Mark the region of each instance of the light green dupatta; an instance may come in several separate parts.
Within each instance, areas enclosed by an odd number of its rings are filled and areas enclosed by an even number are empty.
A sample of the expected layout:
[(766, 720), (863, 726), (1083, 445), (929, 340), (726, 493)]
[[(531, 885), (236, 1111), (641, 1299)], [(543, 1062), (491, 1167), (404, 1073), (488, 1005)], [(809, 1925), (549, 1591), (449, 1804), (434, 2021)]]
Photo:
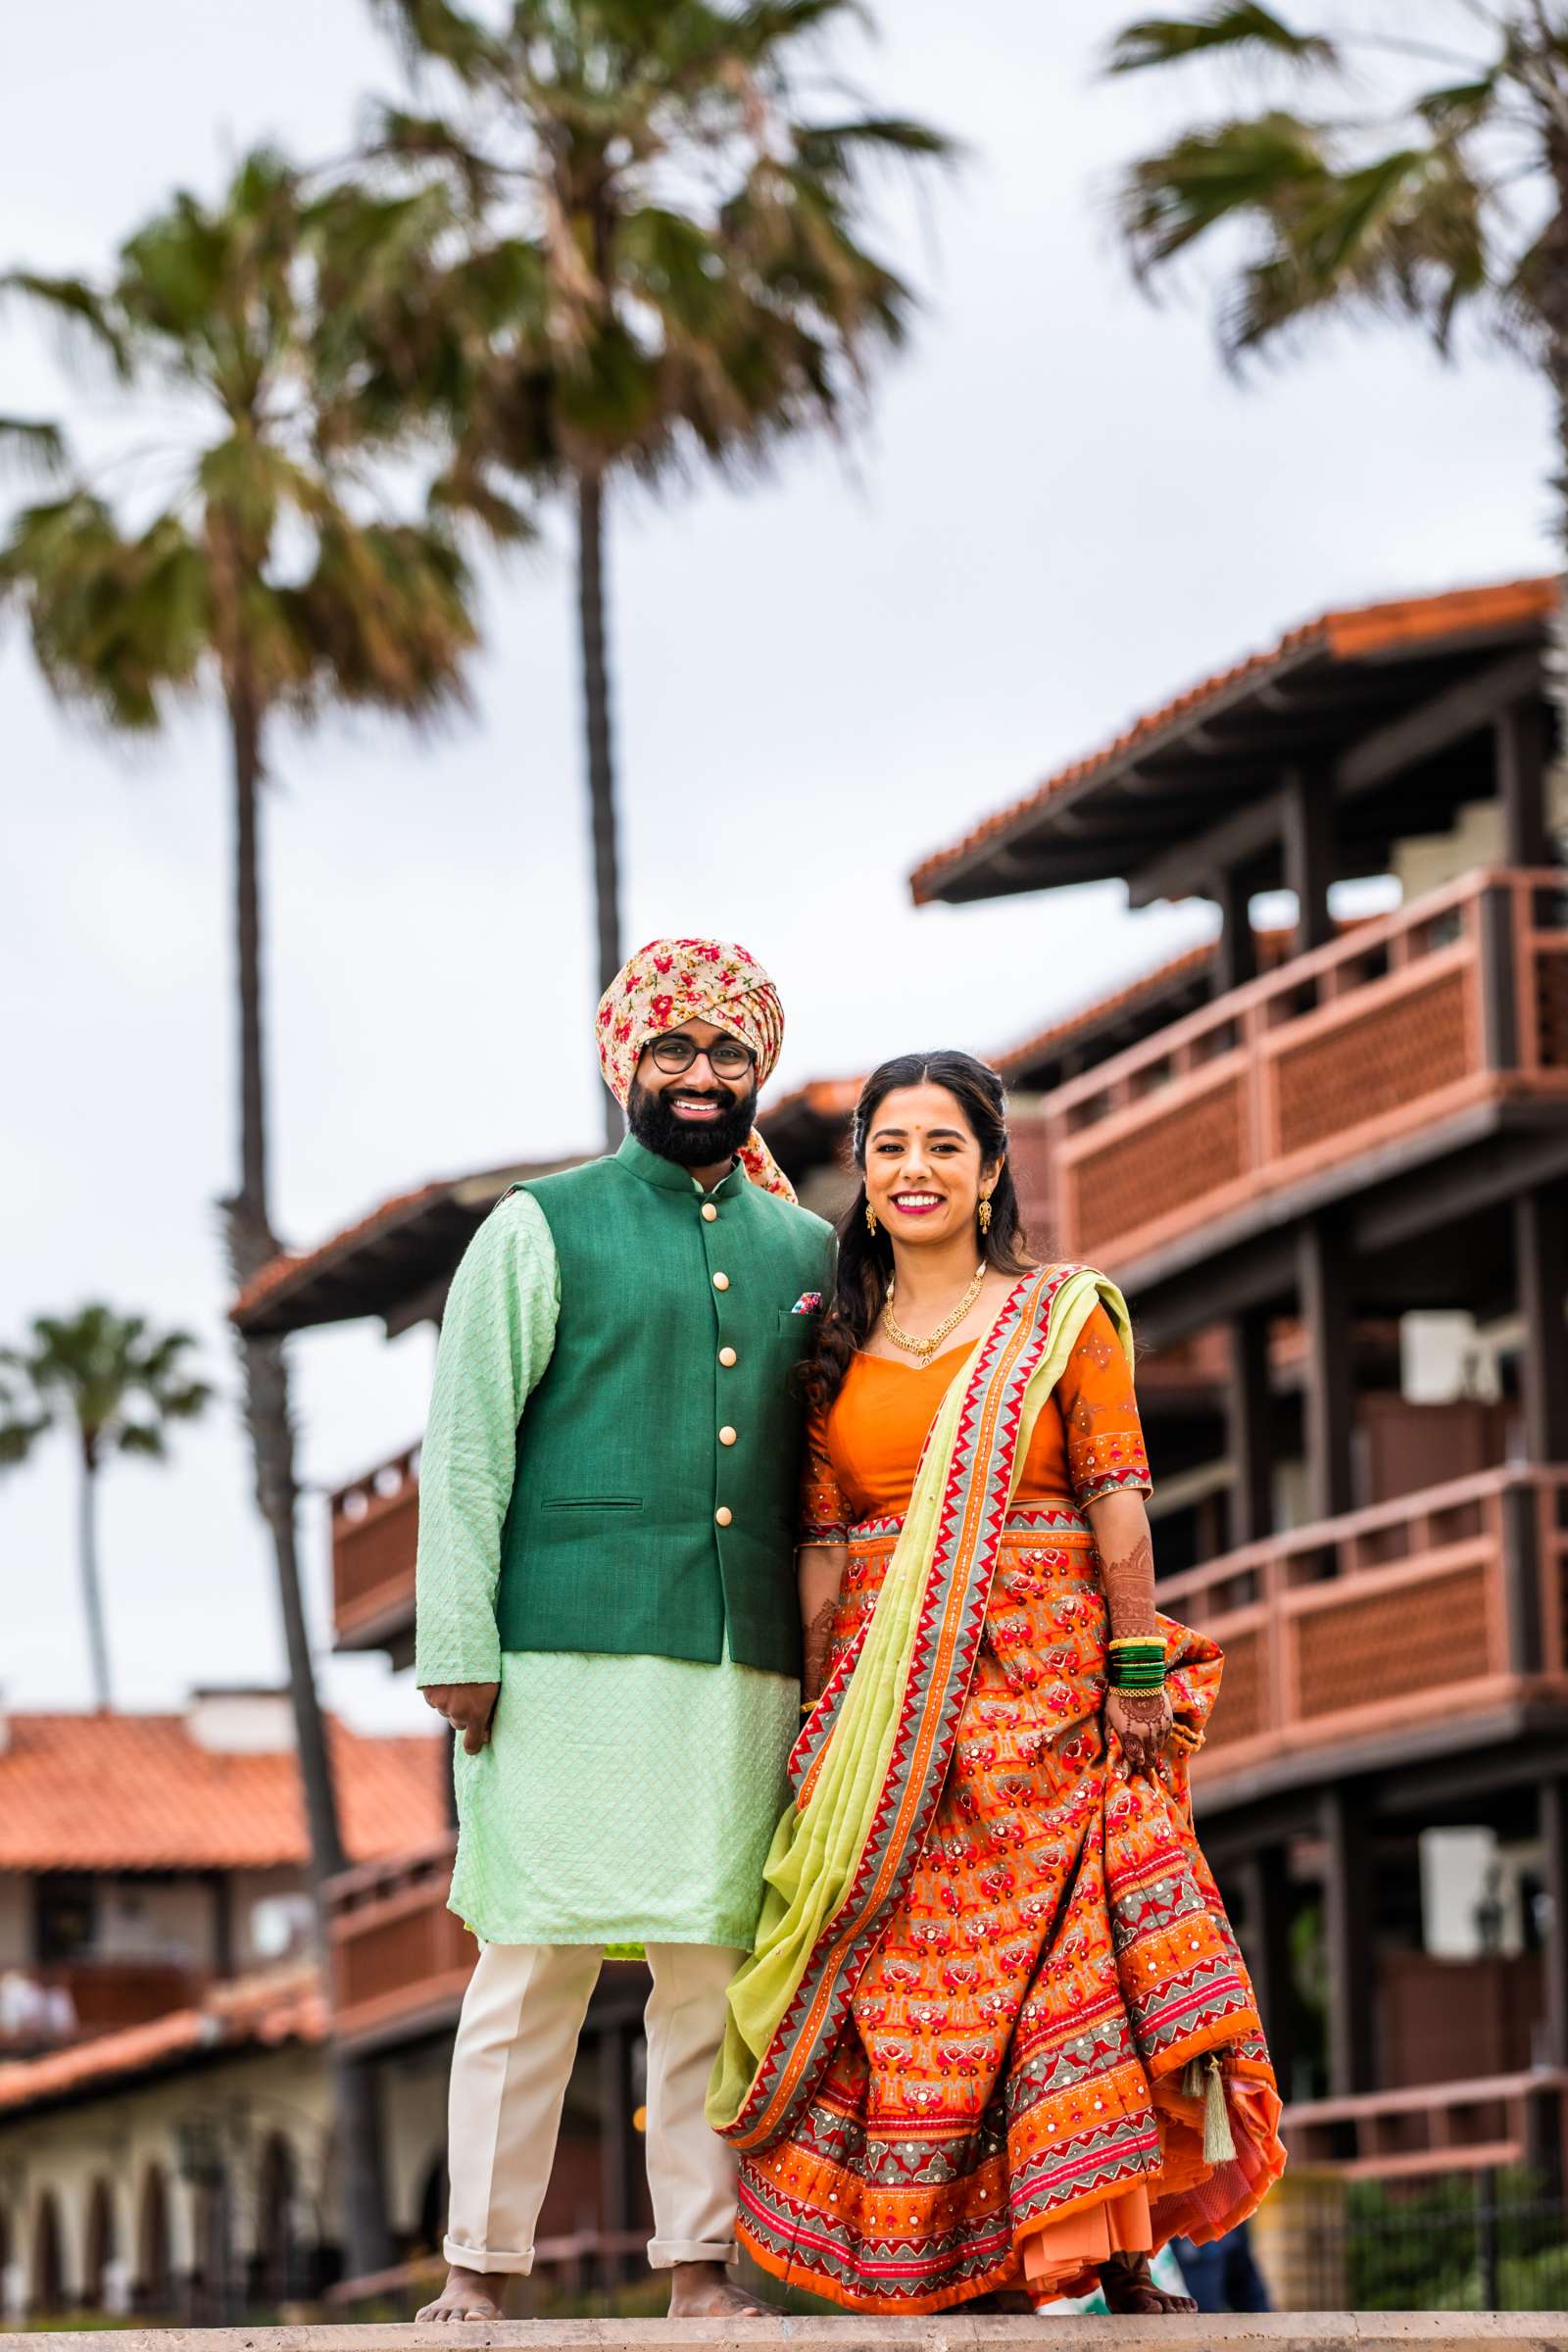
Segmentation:
[(930, 1829), (973, 1671), (1003, 1525), (1037, 1419), (1096, 1303), (1105, 1305), (1131, 1365), (1131, 1323), (1119, 1290), (1090, 1267), (1052, 1267), (1024, 1280), (948, 1388), (928, 1437), (906, 1515), (858, 1653), (838, 1667), (791, 1761), (798, 1796), (780, 1820), (764, 1871), (764, 1897), (756, 1947), (729, 1986), (727, 2026), (706, 2101), (709, 2123), (740, 2148), (765, 2146), (785, 2129), (831, 2052), (848, 2002)]

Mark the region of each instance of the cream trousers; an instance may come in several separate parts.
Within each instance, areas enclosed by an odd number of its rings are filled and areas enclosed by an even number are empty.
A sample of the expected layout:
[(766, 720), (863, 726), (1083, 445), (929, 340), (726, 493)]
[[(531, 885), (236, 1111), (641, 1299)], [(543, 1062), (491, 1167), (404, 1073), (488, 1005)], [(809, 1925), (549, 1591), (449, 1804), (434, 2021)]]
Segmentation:
[[(551, 2173), (564, 2101), (581, 2029), (603, 1960), (602, 1946), (483, 1944), (464, 2001), (454, 2050), (449, 2102), (450, 2214), (444, 2249), (447, 2262), (479, 2272), (526, 2274), (532, 2268), (535, 2225)], [(648, 2050), (647, 2165), (656, 2229), (647, 2253), (655, 2270), (692, 2261), (735, 2261), (735, 2158), (705, 2121), (704, 2105), (710, 2071), (723, 2033), (726, 1988), (744, 1955), (736, 1949), (653, 1943), (645, 1948), (654, 1983), (645, 2015)]]

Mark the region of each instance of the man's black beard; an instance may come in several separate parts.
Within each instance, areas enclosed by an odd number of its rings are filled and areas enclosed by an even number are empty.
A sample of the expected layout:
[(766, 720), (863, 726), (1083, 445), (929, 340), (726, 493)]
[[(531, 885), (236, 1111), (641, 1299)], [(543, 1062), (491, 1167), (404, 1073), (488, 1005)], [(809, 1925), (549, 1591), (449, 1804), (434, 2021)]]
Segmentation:
[(672, 1163), (689, 1168), (713, 1166), (734, 1156), (749, 1137), (755, 1123), (758, 1091), (755, 1084), (741, 1100), (724, 1094), (723, 1101), (731, 1105), (712, 1123), (692, 1124), (678, 1119), (670, 1105), (670, 1093), (646, 1089), (634, 1081), (627, 1103), (628, 1126), (633, 1137), (648, 1150)]

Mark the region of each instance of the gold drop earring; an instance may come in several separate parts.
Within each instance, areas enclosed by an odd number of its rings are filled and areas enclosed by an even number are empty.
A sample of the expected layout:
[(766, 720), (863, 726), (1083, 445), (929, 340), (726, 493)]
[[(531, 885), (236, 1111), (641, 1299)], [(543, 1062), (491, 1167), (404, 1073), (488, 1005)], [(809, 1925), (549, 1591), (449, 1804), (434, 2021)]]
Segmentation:
[(878, 1222), (874, 1208), (868, 1199), (865, 1207), (865, 1219), (868, 1232), (874, 1236), (878, 1228)]
[(980, 1233), (984, 1236), (989, 1232), (992, 1221), (992, 1203), (989, 1196), (982, 1196), (978, 1203), (977, 1220)]

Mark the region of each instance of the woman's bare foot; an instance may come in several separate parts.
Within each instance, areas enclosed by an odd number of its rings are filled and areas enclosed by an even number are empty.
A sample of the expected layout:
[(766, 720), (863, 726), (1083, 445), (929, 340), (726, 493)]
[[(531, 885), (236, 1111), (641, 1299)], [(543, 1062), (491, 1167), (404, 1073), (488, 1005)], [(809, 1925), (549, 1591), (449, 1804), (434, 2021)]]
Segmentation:
[(1148, 2256), (1142, 2254), (1113, 2256), (1101, 2267), (1101, 2284), (1109, 2313), (1114, 2316), (1156, 2316), (1197, 2313), (1198, 2305), (1192, 2298), (1167, 2292), (1155, 2283), (1151, 2274)]
[(454, 2265), (450, 2268), (446, 2283), (441, 2293), (435, 2300), (418, 2311), (416, 2317), (419, 2322), (499, 2322), (502, 2317), (500, 2306), (484, 2274)]
[(732, 2278), (725, 2265), (715, 2262), (690, 2262), (677, 2265), (671, 2270), (670, 2318), (758, 2318), (777, 2316)]

